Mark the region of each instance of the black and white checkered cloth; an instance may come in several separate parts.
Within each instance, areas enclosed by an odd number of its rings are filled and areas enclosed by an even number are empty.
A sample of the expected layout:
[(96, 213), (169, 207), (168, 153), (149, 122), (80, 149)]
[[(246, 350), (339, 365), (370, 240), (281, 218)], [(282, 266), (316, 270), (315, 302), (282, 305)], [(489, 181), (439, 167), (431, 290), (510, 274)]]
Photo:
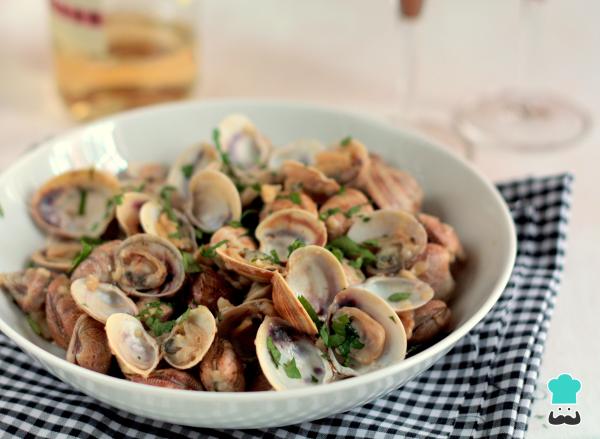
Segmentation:
[(453, 350), (422, 375), (385, 397), (349, 412), (325, 419), (278, 429), (235, 431), (197, 429), (159, 422), (115, 410), (73, 389), (42, 369), (0, 332), (0, 437), (74, 437), (81, 438), (154, 437), (184, 438), (197, 437), (324, 437), (336, 435), (354, 437), (463, 438), (522, 438), (525, 433), (547, 331), (561, 277), (570, 201), (571, 175), (561, 175), (547, 178), (522, 180), (498, 185), (510, 208), (518, 230), (519, 252), (510, 283), (493, 309)]

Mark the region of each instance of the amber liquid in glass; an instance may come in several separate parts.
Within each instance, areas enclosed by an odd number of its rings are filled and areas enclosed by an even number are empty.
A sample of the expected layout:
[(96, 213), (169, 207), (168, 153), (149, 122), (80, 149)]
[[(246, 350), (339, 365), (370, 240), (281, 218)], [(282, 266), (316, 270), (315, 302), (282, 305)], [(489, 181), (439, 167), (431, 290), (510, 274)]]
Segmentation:
[(138, 15), (120, 14), (106, 17), (103, 23), (106, 41), (105, 53), (98, 54), (77, 52), (63, 48), (55, 40), (55, 70), (59, 90), (73, 116), (79, 120), (90, 119), (125, 109), (170, 100), (180, 99), (188, 95), (194, 84), (197, 72), (195, 38), (192, 30), (186, 25), (159, 21), (155, 19)]

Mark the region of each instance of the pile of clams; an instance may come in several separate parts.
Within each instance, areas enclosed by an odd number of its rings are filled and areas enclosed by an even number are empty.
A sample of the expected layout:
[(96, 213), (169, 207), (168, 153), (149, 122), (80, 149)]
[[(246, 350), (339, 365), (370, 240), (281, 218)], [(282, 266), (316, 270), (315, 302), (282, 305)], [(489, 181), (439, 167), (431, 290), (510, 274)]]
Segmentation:
[(359, 140), (347, 137), (328, 146), (316, 139), (301, 139), (275, 149), (268, 138), (244, 115), (231, 115), (214, 129), (212, 139), (190, 146), (168, 167), (160, 163), (134, 164), (116, 176), (95, 168), (68, 171), (49, 180), (30, 196), (29, 204), (32, 220), (47, 237), (46, 246), (33, 253), (22, 271), (0, 274), (0, 286), (23, 311), (33, 331), (66, 350), (66, 359), (84, 368), (144, 384), (185, 390), (226, 392), (280, 390), (324, 384), (373, 371), (399, 362), (437, 341), (449, 332), (456, 271), (466, 262), (466, 254), (454, 229), (437, 217), (420, 211), (424, 195), (417, 181), (407, 173), (393, 167), (369, 151)]

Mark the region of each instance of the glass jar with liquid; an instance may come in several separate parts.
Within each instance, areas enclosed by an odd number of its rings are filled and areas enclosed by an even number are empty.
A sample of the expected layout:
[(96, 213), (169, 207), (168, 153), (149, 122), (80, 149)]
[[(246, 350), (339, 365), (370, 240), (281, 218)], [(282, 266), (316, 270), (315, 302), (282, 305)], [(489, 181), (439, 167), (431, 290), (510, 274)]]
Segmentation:
[(187, 97), (193, 87), (198, 73), (197, 40), (199, 17), (198, 0), (50, 0), (55, 72), (59, 92), (75, 119), (86, 120), (134, 107)]

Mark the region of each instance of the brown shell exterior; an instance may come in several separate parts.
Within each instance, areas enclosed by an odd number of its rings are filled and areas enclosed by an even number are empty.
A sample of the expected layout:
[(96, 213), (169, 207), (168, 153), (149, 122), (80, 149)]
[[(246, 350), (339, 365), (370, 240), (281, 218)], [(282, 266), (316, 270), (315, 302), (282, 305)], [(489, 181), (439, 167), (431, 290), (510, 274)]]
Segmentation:
[(301, 332), (311, 335), (316, 335), (318, 331), (316, 326), (309, 315), (290, 288), (282, 275), (278, 273), (274, 273), (272, 280), (273, 289), (272, 293), (274, 306), (280, 316), (296, 329)]
[(261, 221), (269, 215), (277, 211), (287, 209), (300, 209), (309, 212), (317, 217), (318, 213), (317, 206), (315, 202), (308, 195), (303, 192), (298, 192), (301, 203), (299, 204), (294, 203), (290, 198), (286, 197), (290, 193), (283, 193), (273, 201), (265, 205), (261, 211), (260, 216)]
[(231, 343), (223, 338), (217, 337), (201, 362), (199, 368), (200, 379), (206, 390), (210, 391), (233, 392), (237, 392), (244, 391), (245, 387), (244, 367), (243, 364), (237, 355)]
[(241, 257), (236, 249), (226, 247), (222, 247), (215, 250), (220, 257), (225, 268), (234, 272), (250, 280), (265, 283), (271, 282), (273, 275), (276, 271), (267, 269), (250, 264), (245, 259)]
[(112, 356), (104, 329), (104, 325), (98, 322), (87, 315), (83, 314), (78, 319), (75, 325), (71, 339), (68, 347), (66, 359), (70, 362), (93, 371), (105, 374), (108, 372), (111, 362)]
[(49, 331), (55, 343), (63, 349), (67, 349), (75, 327), (76, 322), (83, 313), (77, 306), (70, 293), (70, 280), (64, 275), (60, 275), (51, 282), (47, 289), (45, 307), (46, 317)]
[(159, 387), (183, 390), (189, 390), (198, 391), (203, 390), (201, 383), (189, 373), (184, 371), (172, 368), (154, 370), (147, 378), (140, 375), (130, 374), (126, 374), (127, 379), (133, 382)]
[(122, 241), (118, 240), (114, 240), (105, 243), (95, 248), (89, 256), (77, 266), (71, 275), (71, 279), (72, 281), (92, 275), (98, 279), (101, 283), (112, 283), (113, 281), (112, 275), (115, 269), (115, 253)]

